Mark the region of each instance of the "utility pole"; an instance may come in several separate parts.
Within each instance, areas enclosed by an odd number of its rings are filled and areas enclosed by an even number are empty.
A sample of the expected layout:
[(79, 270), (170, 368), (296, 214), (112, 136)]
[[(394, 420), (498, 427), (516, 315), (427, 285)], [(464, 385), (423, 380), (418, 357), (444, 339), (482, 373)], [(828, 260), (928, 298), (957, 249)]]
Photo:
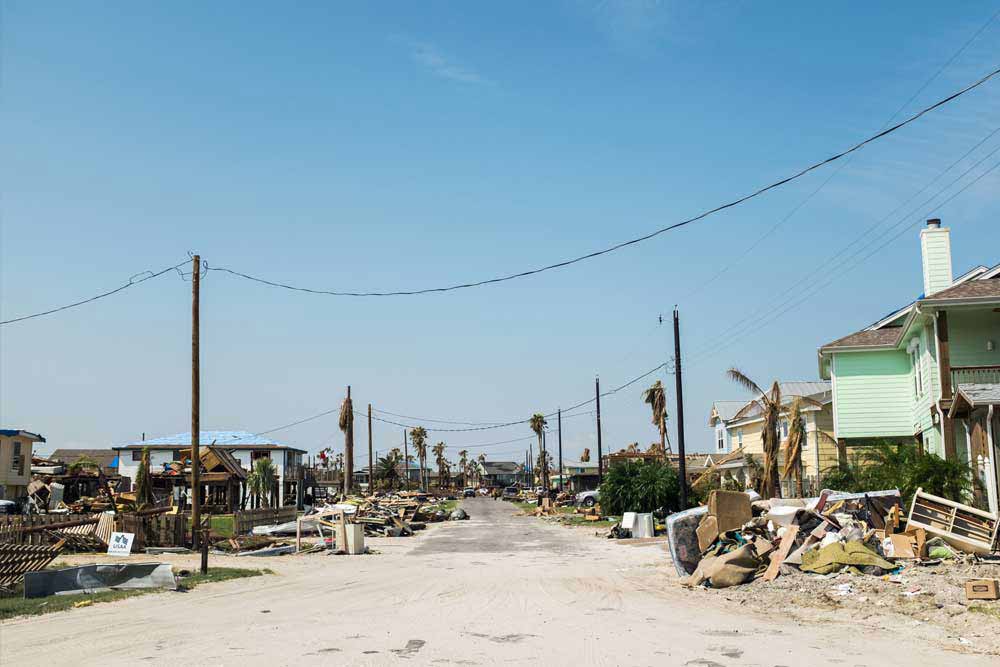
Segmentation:
[(535, 485), (534, 474), (535, 471), (534, 466), (533, 444), (529, 444), (529, 454), (530, 476), (530, 484), (533, 489)]
[(680, 490), (680, 510), (685, 510), (687, 506), (687, 490), (685, 444), (682, 381), (682, 369), (679, 324), (679, 312), (675, 305), (673, 313), (674, 341), (675, 369), (676, 403), (678, 438), (679, 472)]
[(550, 487), (549, 474), (549, 469), (547, 457), (547, 445), (546, 432), (543, 427), (542, 434), (542, 446), (540, 459), (542, 464), (541, 467), (541, 473), (543, 477), (543, 482), (542, 486), (545, 491), (548, 491)]
[(201, 519), (200, 484), (200, 291), (200, 272), (201, 268), (200, 255), (195, 254), (192, 259), (192, 335), (191, 380), (192, 384), (191, 405), (191, 480), (192, 498), (191, 502), (192, 518), (192, 546), (196, 551), (200, 542)]
[(353, 483), (354, 459), (354, 441), (353, 424), (354, 420), (353, 407), (351, 396), (351, 388), (349, 384), (347, 387), (347, 399), (346, 403), (349, 411), (345, 432), (345, 464), (344, 493), (345, 497), (351, 492)]
[(599, 376), (595, 380), (596, 412), (597, 442), (599, 486), (603, 481), (602, 431), (601, 427), (600, 404), (600, 391)]
[(407, 432), (405, 427), (403, 432), (404, 436), (404, 458), (405, 474), (404, 479), (405, 489), (408, 490), (409, 488), (409, 470), (408, 453)]
[(559, 473), (560, 477), (559, 488), (561, 494), (564, 490), (564, 474), (562, 452), (561, 414), (561, 407), (557, 413), (558, 450), (559, 466)]
[(369, 465), (369, 484), (368, 493), (371, 494), (374, 492), (374, 465), (373, 448), (372, 425), (372, 407), (370, 403), (368, 405), (367, 417), (368, 437)]

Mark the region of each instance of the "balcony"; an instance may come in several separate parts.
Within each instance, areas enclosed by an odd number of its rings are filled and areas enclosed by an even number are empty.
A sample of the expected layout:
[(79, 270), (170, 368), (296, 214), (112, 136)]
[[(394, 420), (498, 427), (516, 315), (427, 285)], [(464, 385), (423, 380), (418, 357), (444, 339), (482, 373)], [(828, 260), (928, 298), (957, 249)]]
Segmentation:
[(952, 367), (951, 371), (953, 392), (961, 384), (1000, 384), (1000, 365), (989, 365), (987, 366), (972, 366)]

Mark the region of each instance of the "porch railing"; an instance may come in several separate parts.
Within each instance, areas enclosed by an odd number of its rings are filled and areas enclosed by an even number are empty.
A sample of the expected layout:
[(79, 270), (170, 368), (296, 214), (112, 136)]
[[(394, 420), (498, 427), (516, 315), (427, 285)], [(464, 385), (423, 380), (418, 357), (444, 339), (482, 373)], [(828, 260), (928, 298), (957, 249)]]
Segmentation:
[(970, 366), (952, 367), (951, 371), (952, 377), (952, 384), (953, 390), (957, 390), (958, 384), (996, 384), (1000, 383), (1000, 365), (988, 365), (984, 366)]

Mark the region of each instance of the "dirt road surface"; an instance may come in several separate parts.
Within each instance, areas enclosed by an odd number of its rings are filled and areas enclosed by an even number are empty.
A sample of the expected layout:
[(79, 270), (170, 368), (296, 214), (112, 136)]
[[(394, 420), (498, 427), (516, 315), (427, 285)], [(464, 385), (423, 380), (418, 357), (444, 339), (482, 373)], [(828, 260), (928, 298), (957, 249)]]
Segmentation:
[[(784, 619), (781, 608), (764, 615), (716, 604), (678, 588), (662, 544), (632, 546), (595, 538), (583, 530), (549, 525), (530, 517), (515, 517), (512, 505), (486, 498), (464, 501), (472, 520), (436, 525), (413, 538), (372, 541), (381, 554), (353, 557), (316, 554), (265, 559), (213, 557), (213, 564), (274, 568), (276, 575), (207, 585), (186, 593), (161, 593), (44, 616), (16, 620), (0, 625), (0, 665), (288, 665), (295, 664), (392, 665), (686, 665), (695, 667), (833, 665), (840, 667), (896, 665), (995, 665), (996, 657), (963, 653), (954, 638), (931, 636), (918, 626), (877, 633), (844, 623), (809, 624)], [(163, 559), (191, 566), (193, 559), (173, 556)]]

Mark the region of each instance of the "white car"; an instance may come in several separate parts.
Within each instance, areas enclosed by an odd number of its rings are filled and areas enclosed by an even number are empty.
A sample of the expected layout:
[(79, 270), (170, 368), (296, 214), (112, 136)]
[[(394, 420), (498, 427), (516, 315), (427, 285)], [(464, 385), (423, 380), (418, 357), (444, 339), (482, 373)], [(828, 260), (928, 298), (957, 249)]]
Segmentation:
[(577, 494), (575, 498), (576, 504), (585, 507), (592, 507), (598, 503), (600, 499), (599, 490), (593, 490), (589, 491), (584, 491)]

